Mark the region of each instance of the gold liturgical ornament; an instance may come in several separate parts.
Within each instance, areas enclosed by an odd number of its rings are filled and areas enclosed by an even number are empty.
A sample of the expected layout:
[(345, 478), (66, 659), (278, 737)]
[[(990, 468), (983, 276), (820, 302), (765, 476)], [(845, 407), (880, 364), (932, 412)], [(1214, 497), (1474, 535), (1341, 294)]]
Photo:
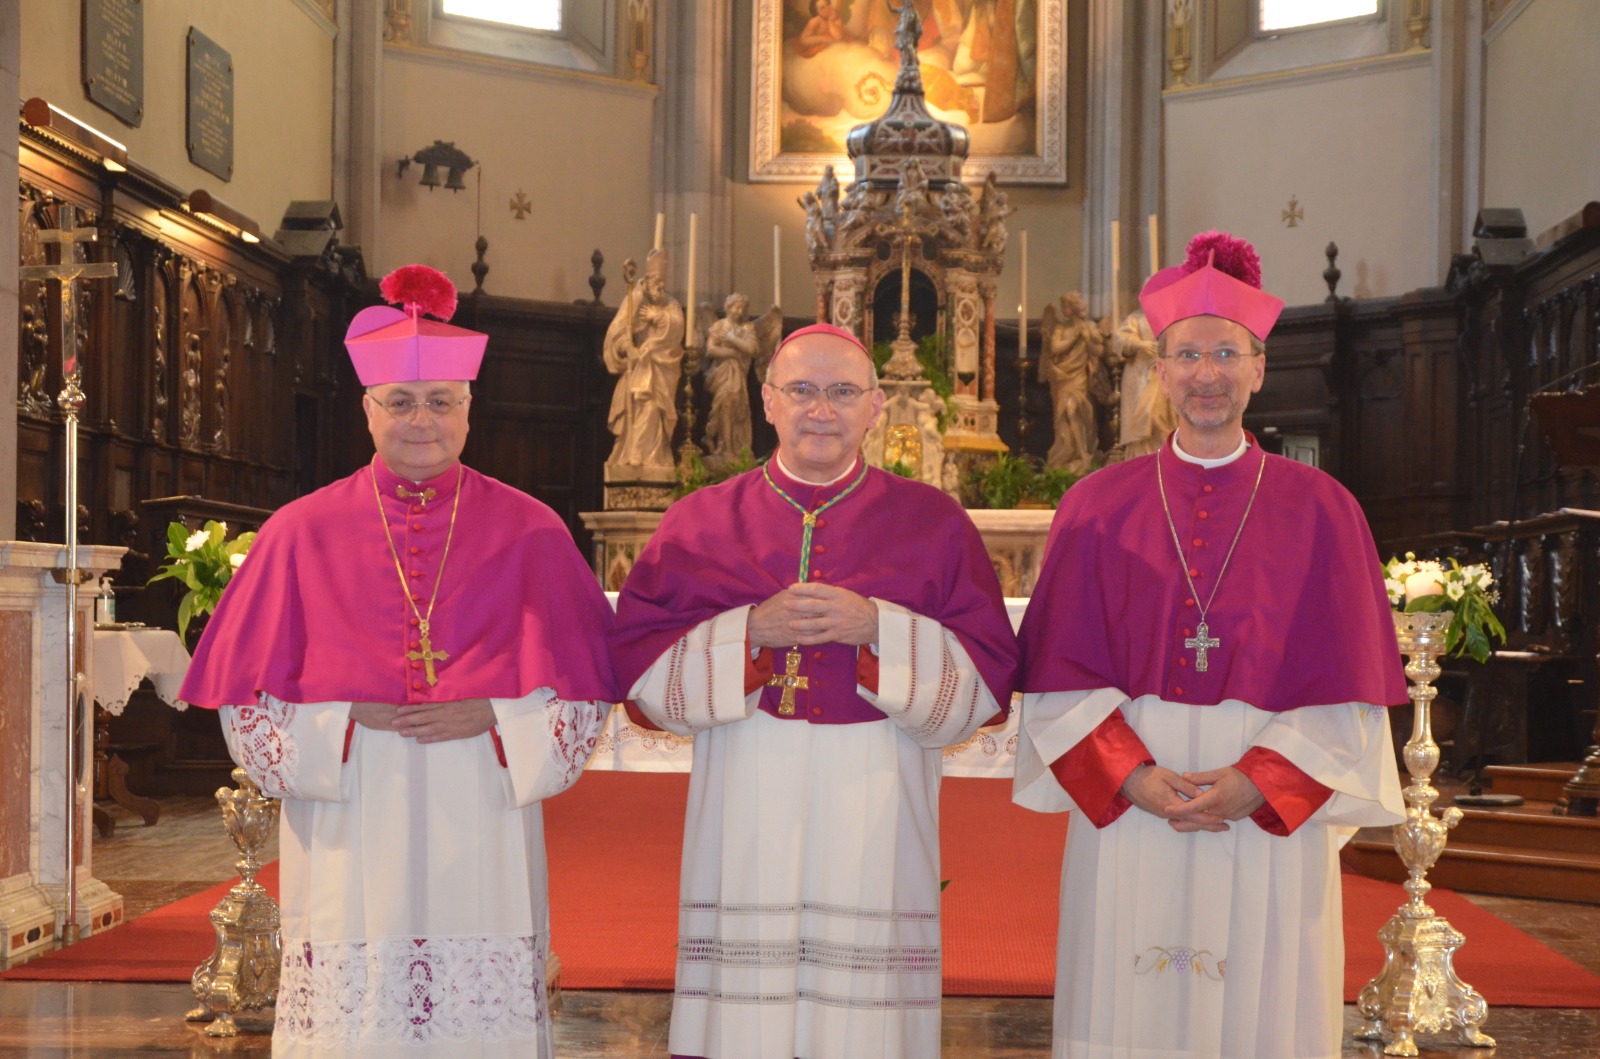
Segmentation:
[(778, 713), (784, 716), (793, 716), (796, 711), (796, 690), (809, 690), (809, 677), (799, 675), (798, 671), (801, 661), (801, 655), (797, 649), (791, 649), (786, 653), (785, 664), (785, 673), (772, 675), (766, 686), (783, 687)]

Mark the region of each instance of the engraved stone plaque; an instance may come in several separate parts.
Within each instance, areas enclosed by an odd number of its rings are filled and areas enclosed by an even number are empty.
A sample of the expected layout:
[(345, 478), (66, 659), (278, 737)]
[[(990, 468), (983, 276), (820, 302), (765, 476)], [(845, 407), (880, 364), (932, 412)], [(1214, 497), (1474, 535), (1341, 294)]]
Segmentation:
[(234, 130), (233, 125), (233, 67), (231, 55), (193, 26), (188, 31), (186, 98), (186, 138), (188, 154), (192, 163), (224, 180), (231, 180), (233, 169)]
[(143, 65), (144, 61), (143, 0), (82, 0), (81, 75), (87, 97), (94, 103), (110, 112), (127, 125), (137, 127), (143, 122)]

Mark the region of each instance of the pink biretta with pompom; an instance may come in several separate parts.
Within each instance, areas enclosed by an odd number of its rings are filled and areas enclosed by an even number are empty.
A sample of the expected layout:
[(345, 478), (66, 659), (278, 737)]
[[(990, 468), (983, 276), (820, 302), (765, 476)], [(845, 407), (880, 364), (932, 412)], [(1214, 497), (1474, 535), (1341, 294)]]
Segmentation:
[(1252, 244), (1242, 239), (1215, 230), (1195, 236), (1188, 246), (1185, 263), (1159, 271), (1146, 282), (1138, 298), (1154, 334), (1159, 335), (1177, 321), (1195, 316), (1210, 315), (1240, 323), (1258, 339), (1264, 342), (1284, 308), (1284, 301), (1261, 290), (1260, 260)]
[(384, 297), (402, 308), (375, 305), (357, 313), (347, 330), (345, 342), (362, 386), (421, 381), (468, 381), (476, 379), (488, 338), (486, 334), (424, 318), (424, 314), (449, 319), (456, 309), (456, 289), (447, 276), (423, 265), (407, 265), (393, 271), (379, 285)]

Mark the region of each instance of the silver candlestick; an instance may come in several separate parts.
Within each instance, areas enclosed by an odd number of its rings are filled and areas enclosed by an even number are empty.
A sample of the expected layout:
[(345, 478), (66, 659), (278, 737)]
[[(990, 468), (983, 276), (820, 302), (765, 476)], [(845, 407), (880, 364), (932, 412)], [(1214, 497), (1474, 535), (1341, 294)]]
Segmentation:
[(1383, 970), (1361, 989), (1357, 1008), (1365, 1023), (1357, 1038), (1383, 1041), (1385, 1056), (1418, 1056), (1414, 1033), (1455, 1029), (1461, 1044), (1493, 1048), (1495, 1041), (1478, 1029), (1488, 1016), (1488, 1002), (1455, 974), (1453, 956), (1466, 939), (1424, 901), (1432, 887), (1425, 877), (1447, 846), (1448, 832), (1463, 816), (1454, 805), (1435, 817), (1431, 807), (1439, 792), (1430, 781), (1441, 754), (1431, 732), (1430, 706), (1438, 691), (1431, 684), (1441, 673), (1437, 659), (1443, 654), (1452, 611), (1393, 614), (1400, 651), (1409, 658), (1405, 671), (1414, 708), (1413, 729), (1403, 753), (1411, 783), (1402, 793), (1407, 805), (1406, 822), (1393, 828), (1395, 848), (1410, 873), (1404, 887), (1410, 898), (1378, 932), (1387, 954)]

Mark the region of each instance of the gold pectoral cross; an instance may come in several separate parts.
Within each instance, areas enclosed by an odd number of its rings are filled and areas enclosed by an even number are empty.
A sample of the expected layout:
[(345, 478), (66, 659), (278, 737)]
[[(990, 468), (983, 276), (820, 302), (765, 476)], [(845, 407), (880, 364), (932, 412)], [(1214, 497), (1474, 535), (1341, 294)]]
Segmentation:
[(1220, 646), (1220, 640), (1209, 636), (1208, 624), (1202, 621), (1196, 625), (1196, 636), (1185, 639), (1184, 643), (1185, 647), (1196, 651), (1196, 660), (1195, 669), (1199, 672), (1205, 672), (1208, 668), (1207, 652)]
[(796, 649), (791, 648), (786, 654), (785, 663), (785, 673), (772, 675), (766, 686), (784, 688), (777, 713), (783, 716), (793, 716), (796, 711), (796, 689), (809, 690), (809, 678), (798, 674), (802, 654)]
[(423, 661), (425, 668), (425, 679), (430, 686), (436, 685), (438, 681), (434, 664), (435, 660), (445, 661), (450, 657), (448, 653), (441, 651), (436, 653), (432, 650), (430, 638), (424, 623), (419, 636), (421, 650), (410, 651), (406, 656), (411, 661)]

